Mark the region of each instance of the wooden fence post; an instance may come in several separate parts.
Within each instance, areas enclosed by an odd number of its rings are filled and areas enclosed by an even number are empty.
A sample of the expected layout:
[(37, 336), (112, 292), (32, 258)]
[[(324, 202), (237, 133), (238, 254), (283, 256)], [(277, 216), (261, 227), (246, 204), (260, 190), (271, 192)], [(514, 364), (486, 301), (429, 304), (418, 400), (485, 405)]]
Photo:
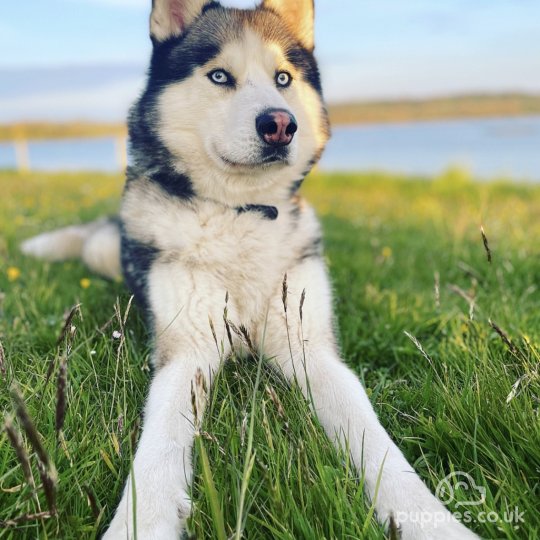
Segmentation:
[(127, 139), (125, 135), (120, 135), (116, 137), (115, 148), (116, 146), (116, 153), (117, 161), (120, 167), (121, 171), (125, 171), (127, 167)]
[(30, 170), (30, 164), (29, 147), (27, 139), (19, 138), (14, 141), (14, 145), (15, 151), (17, 168), (19, 172), (26, 172)]

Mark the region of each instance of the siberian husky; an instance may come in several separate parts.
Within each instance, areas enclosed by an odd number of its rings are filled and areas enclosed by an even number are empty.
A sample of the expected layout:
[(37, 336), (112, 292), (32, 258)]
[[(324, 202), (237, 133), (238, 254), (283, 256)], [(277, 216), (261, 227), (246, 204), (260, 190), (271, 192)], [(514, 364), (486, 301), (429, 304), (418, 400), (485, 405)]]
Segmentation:
[[(129, 127), (131, 160), (118, 221), (101, 221), (44, 234), (23, 243), (24, 252), (52, 260), (79, 256), (95, 271), (113, 278), (121, 272), (139, 304), (146, 310), (155, 341), (153, 360), (155, 370), (145, 410), (144, 427), (133, 464), (134, 484), (128, 479), (115, 516), (104, 536), (106, 540), (131, 538), (165, 540), (179, 538), (190, 510), (191, 453), (194, 431), (190, 386), (197, 373), (215, 373), (220, 362), (208, 324), (210, 317), (227, 356), (231, 349), (223, 319), (224, 297), (228, 294), (228, 318), (249, 331), (250, 340), (287, 378), (294, 378), (309, 397), (328, 436), (348, 449), (357, 468), (364, 472), (367, 494), (374, 499), (379, 521), (395, 520), (404, 539), (471, 539), (477, 537), (456, 521), (419, 478), (379, 422), (362, 384), (340, 358), (333, 325), (331, 288), (321, 249), (321, 230), (313, 210), (297, 194), (300, 185), (321, 154), (329, 136), (329, 125), (314, 55), (313, 0), (266, 0), (254, 10), (231, 9), (209, 0), (154, 0), (150, 20), (150, 32), (153, 48), (146, 89), (130, 112)], [(298, 310), (289, 310), (286, 323), (282, 301), (283, 275), (288, 279), (288, 304), (298, 306), (305, 288), (302, 322)], [(417, 515), (434, 515), (422, 525)], [(133, 485), (136, 490), (136, 514), (134, 510)]]

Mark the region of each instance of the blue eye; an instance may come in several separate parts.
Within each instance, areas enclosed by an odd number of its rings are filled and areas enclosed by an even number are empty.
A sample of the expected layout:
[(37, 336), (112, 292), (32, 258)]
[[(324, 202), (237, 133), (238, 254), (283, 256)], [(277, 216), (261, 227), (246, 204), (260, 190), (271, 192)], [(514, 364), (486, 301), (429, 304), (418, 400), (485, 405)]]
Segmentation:
[(284, 88), (289, 87), (292, 82), (292, 76), (286, 71), (281, 71), (276, 73), (275, 79), (277, 86)]
[(232, 78), (226, 71), (221, 69), (218, 69), (213, 71), (208, 74), (209, 79), (214, 83), (220, 85), (231, 84)]

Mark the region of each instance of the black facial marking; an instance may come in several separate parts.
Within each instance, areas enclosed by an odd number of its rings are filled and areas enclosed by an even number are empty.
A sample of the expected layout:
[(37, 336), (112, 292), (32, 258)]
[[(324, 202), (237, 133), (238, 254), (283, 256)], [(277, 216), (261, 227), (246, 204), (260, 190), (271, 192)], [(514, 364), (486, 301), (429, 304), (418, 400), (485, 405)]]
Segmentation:
[(188, 199), (194, 196), (194, 193), (190, 179), (185, 175), (169, 170), (160, 170), (149, 177), (150, 180), (156, 183), (166, 192), (171, 196), (183, 199)]
[(219, 3), (220, 2), (213, 1), (208, 3), (203, 7), (201, 14), (205, 14), (208, 11), (212, 9), (214, 9), (222, 7)]
[(196, 40), (189, 40), (190, 33), (189, 32), (184, 36), (170, 39), (155, 46), (153, 52), (150, 67), (147, 92), (157, 90), (168, 84), (184, 80), (190, 76), (196, 68), (205, 64), (217, 56), (220, 51), (220, 47), (218, 43), (204, 41), (200, 42), (189, 43)]
[(292, 48), (286, 51), (286, 56), (289, 62), (295, 66), (304, 76), (305, 80), (322, 96), (322, 89), (319, 70), (315, 59), (312, 53), (299, 46), (298, 47)]
[(279, 212), (277, 208), (273, 206), (263, 205), (249, 204), (238, 208), (237, 209), (238, 214), (249, 212), (256, 212), (261, 213), (264, 218), (273, 221), (277, 219)]

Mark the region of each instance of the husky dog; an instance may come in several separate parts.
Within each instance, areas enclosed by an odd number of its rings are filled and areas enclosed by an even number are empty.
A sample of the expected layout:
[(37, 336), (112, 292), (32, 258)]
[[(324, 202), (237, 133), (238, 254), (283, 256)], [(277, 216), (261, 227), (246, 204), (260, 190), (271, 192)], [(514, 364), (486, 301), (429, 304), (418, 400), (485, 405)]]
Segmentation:
[[(93, 270), (112, 278), (121, 272), (139, 304), (147, 311), (155, 343), (153, 355), (154, 373), (145, 410), (144, 427), (133, 465), (134, 482), (129, 478), (114, 518), (103, 538), (107, 540), (133, 538), (162, 540), (177, 539), (190, 511), (191, 454), (194, 431), (190, 389), (196, 372), (215, 373), (220, 362), (207, 321), (214, 320), (217, 337), (224, 345), (226, 358), (231, 349), (222, 320), (224, 296), (228, 293), (228, 318), (248, 330), (251, 341), (288, 379), (297, 379), (329, 437), (350, 450), (353, 462), (365, 475), (365, 485), (382, 523), (394, 518), (404, 539), (469, 539), (478, 538), (455, 520), (418, 477), (379, 422), (361, 383), (340, 358), (333, 325), (331, 288), (321, 250), (321, 230), (313, 210), (297, 195), (300, 184), (321, 154), (330, 133), (314, 52), (313, 0), (264, 0), (261, 6), (250, 10), (230, 9), (208, 0), (154, 0), (149, 26), (153, 48), (146, 89), (132, 109), (129, 120), (131, 159), (118, 222), (102, 221), (41, 235), (24, 243), (24, 252), (50, 259), (80, 256)], [(283, 275), (288, 279), (288, 304), (298, 306), (305, 288), (302, 322), (297, 309), (289, 311), (286, 323), (281, 302)], [(291, 332), (290, 345), (285, 334), (287, 323)], [(420, 523), (418, 515), (433, 517)]]

